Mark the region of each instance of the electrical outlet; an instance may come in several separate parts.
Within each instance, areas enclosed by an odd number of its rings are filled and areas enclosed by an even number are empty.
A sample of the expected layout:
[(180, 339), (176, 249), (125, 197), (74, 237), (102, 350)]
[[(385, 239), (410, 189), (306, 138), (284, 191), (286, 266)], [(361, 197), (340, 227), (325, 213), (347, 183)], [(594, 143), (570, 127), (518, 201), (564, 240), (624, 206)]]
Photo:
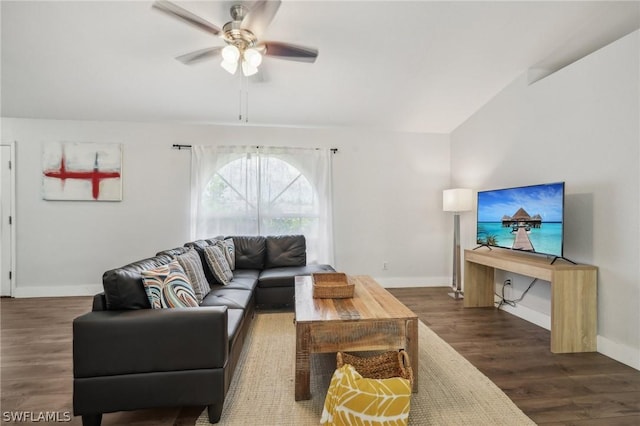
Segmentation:
[(388, 262), (386, 261), (384, 261), (382, 267), (383, 270), (388, 270)]
[(503, 286), (504, 287), (503, 290), (504, 297), (507, 299), (511, 299), (512, 297), (512, 283), (510, 279), (508, 279), (504, 281)]

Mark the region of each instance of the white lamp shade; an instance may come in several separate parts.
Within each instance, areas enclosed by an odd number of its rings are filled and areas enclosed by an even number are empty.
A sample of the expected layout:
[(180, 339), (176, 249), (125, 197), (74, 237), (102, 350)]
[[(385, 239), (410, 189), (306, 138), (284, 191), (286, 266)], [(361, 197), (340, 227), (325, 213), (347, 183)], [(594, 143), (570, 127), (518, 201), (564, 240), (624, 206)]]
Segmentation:
[(246, 60), (242, 62), (242, 66), (243, 74), (248, 77), (249, 76), (256, 74), (258, 72), (258, 68), (249, 64)]
[(458, 212), (471, 211), (473, 208), (473, 189), (455, 188), (457, 189), (448, 189), (443, 191), (443, 211)]
[(238, 67), (238, 63), (236, 62), (232, 62), (225, 60), (223, 60), (221, 64), (222, 69), (223, 68), (231, 74), (235, 73)]
[(249, 64), (254, 67), (258, 67), (261, 63), (262, 61), (262, 57), (261, 53), (257, 50), (253, 48), (250, 48), (244, 51), (244, 60)]
[(240, 52), (238, 48), (236, 46), (232, 45), (228, 45), (222, 49), (222, 56), (225, 61), (233, 63), (234, 62), (238, 62), (238, 61), (240, 57)]

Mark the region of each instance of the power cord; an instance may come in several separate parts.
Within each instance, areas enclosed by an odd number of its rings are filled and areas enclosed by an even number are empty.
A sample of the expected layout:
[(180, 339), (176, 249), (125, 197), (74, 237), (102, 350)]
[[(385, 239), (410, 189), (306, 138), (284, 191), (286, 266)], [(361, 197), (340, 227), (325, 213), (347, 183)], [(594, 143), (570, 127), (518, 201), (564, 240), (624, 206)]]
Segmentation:
[(505, 294), (505, 287), (513, 285), (512, 284), (510, 279), (506, 279), (501, 290), (501, 294), (496, 293), (494, 294), (500, 298), (500, 300), (497, 305), (498, 310), (501, 307), (506, 304), (513, 307), (516, 307), (517, 303), (521, 302), (529, 291), (538, 280), (536, 277), (529, 285), (519, 298), (515, 300), (506, 299)]
[(510, 286), (511, 286), (511, 281), (512, 280), (508, 279), (504, 281), (501, 291), (501, 294), (496, 293), (494, 294), (500, 298), (500, 300), (496, 306), (499, 310), (504, 304), (508, 304), (515, 307), (515, 303), (507, 300), (505, 296), (505, 287)]

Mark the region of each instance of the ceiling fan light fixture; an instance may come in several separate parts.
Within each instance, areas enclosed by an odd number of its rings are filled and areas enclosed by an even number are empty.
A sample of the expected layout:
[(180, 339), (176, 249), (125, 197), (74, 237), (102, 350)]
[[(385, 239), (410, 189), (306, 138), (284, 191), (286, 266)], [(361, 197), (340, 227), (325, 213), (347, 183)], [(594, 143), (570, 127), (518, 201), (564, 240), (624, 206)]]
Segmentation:
[(224, 60), (225, 61), (231, 63), (237, 63), (240, 58), (240, 51), (237, 46), (231, 45), (226, 45), (222, 50), (222, 56)]
[(221, 62), (221, 67), (225, 69), (228, 72), (233, 75), (236, 71), (238, 67), (238, 63), (237, 61), (231, 62), (233, 61), (227, 61), (226, 59)]
[(253, 48), (248, 48), (250, 49), (246, 49), (243, 56), (245, 61), (246, 62), (253, 67), (257, 67), (261, 64), (262, 60), (262, 55), (258, 50)]
[(281, 0), (262, 0), (256, 1), (250, 6), (243, 4), (248, 2), (234, 0), (235, 4), (230, 9), (232, 21), (227, 22), (221, 29), (183, 8), (167, 0), (156, 0), (153, 4), (153, 8), (194, 26), (211, 34), (221, 37), (227, 46), (205, 48), (180, 56), (176, 59), (186, 64), (196, 63), (204, 59), (221, 55), (223, 59), (220, 66), (233, 75), (241, 64), (244, 76), (256, 74), (264, 56), (269, 56), (289, 60), (304, 62), (314, 62), (318, 55), (317, 49), (280, 42), (259, 42), (258, 38), (273, 19), (280, 6)]
[(258, 68), (257, 67), (252, 65), (245, 60), (242, 63), (242, 70), (244, 75), (248, 77), (249, 76), (256, 74), (258, 72)]

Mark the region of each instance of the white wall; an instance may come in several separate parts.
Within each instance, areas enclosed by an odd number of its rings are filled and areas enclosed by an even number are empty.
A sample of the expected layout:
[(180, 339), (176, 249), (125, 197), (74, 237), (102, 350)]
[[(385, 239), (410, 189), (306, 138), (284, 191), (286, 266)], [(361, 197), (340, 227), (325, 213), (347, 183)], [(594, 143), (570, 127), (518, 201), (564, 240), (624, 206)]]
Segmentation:
[[(171, 144), (246, 144), (257, 145), (337, 147), (340, 152), (334, 156), (335, 268), (349, 273), (374, 275), (387, 285), (405, 285), (446, 284), (449, 279), (447, 258), (450, 230), (449, 217), (441, 211), (440, 193), (449, 184), (449, 136), (339, 129), (306, 129), (263, 127), (67, 121), (2, 118), (2, 142), (17, 141), (17, 245), (16, 296), (34, 296), (90, 294), (101, 290), (101, 276), (104, 271), (182, 244), (189, 240), (189, 222), (190, 151), (172, 149)], [(41, 194), (41, 144), (60, 141), (123, 143), (123, 202), (75, 202), (43, 201)], [(388, 262), (388, 270), (382, 271), (383, 261)]]
[[(640, 158), (639, 57), (640, 35), (638, 31), (529, 86), (525, 75), (515, 81), (451, 134), (452, 180), (454, 184), (480, 190), (559, 181), (566, 182), (565, 237), (564, 256), (572, 260), (596, 265), (599, 269), (598, 294), (598, 350), (640, 370)], [(550, 290), (547, 282), (535, 286), (513, 313), (548, 326), (550, 310)], [(463, 217), (465, 247), (475, 247), (475, 216)], [(529, 285), (529, 278), (500, 274), (497, 283), (508, 277), (515, 279), (515, 298)]]

